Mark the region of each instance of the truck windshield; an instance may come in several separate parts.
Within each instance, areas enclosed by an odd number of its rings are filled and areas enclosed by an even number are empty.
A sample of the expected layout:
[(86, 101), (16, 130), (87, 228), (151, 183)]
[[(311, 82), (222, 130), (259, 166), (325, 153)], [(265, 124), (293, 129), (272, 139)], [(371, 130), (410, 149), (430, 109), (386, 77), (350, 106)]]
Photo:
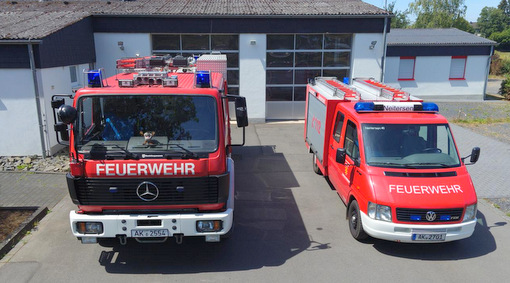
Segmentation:
[(460, 161), (454, 143), (448, 124), (363, 124), (362, 126), (365, 155), (367, 164), (372, 166), (383, 167), (422, 168), (440, 168), (460, 166)]
[(112, 156), (109, 152), (117, 152), (125, 155), (137, 153), (145, 153), (154, 154), (158, 152), (162, 154), (177, 153), (186, 153), (194, 156), (198, 153), (208, 153), (216, 151), (218, 147), (218, 139), (217, 106), (215, 98), (210, 96), (186, 95), (104, 95), (100, 96), (83, 96), (78, 101), (77, 107), (79, 115), (75, 125), (75, 141), (77, 149), (81, 153), (86, 153), (98, 148)]

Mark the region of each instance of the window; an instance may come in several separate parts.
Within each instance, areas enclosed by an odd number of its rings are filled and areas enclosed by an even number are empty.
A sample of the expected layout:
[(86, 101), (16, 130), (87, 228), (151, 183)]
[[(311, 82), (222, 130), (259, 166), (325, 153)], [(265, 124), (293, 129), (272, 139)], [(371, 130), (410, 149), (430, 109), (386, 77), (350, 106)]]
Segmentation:
[(152, 34), (152, 50), (153, 54), (169, 55), (174, 56), (178, 55), (189, 56), (195, 55), (208, 54), (214, 51), (219, 51), (227, 56), (227, 70), (228, 94), (239, 94), (239, 36), (235, 34)]
[(78, 84), (77, 67), (75, 66), (71, 66), (69, 67), (71, 83), (73, 86)]
[(358, 139), (357, 128), (355, 124), (351, 121), (349, 120), (347, 123), (345, 138), (344, 143), (344, 147), (346, 150), (346, 154), (353, 160), (357, 159), (360, 157), (359, 150), (359, 144)]
[(338, 112), (337, 115), (335, 122), (335, 127), (334, 125), (335, 130), (333, 136), (334, 140), (338, 142), (340, 141), (341, 133), (343, 126), (344, 116), (342, 113)]
[(266, 73), (266, 101), (305, 101), (306, 95), (305, 87), (309, 79), (320, 76), (334, 76), (341, 80), (350, 75), (352, 34), (267, 34)]
[(415, 64), (416, 58), (414, 57), (400, 57), (398, 80), (414, 80), (414, 74)]
[(465, 70), (467, 58), (466, 56), (452, 56), (450, 68), (450, 72), (449, 79), (452, 80), (461, 80), (465, 79)]

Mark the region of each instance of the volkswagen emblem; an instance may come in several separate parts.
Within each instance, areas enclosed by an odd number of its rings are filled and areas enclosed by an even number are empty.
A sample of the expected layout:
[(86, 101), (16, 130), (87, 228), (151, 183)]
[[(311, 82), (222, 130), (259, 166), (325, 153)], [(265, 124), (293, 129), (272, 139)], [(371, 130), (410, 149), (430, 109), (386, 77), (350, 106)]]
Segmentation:
[(157, 198), (159, 194), (159, 190), (156, 185), (150, 182), (144, 181), (137, 187), (136, 192), (139, 198), (143, 200), (144, 201), (153, 201)]
[(430, 222), (434, 221), (436, 218), (436, 213), (433, 211), (428, 211), (426, 214), (426, 219)]

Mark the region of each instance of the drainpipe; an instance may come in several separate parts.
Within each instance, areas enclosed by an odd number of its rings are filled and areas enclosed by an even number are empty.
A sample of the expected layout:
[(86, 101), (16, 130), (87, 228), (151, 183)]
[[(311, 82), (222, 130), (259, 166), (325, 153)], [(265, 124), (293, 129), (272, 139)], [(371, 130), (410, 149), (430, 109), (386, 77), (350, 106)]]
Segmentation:
[[(384, 70), (386, 62), (386, 48), (387, 50), (386, 42), (386, 38), (388, 34), (388, 31), (386, 27), (388, 24), (388, 19), (389, 15), (388, 15), (384, 18), (384, 22), (383, 41), (383, 46), (384, 50), (383, 51), (383, 55), (381, 65), (381, 82), (384, 83), (384, 78), (385, 72)], [(388, 10), (388, 5), (387, 1), (384, 1), (384, 9), (387, 10)]]
[(39, 90), (36, 70), (35, 63), (33, 48), (33, 43), (28, 39), (28, 49), (31, 69), (33, 78), (35, 97), (37, 112), (39, 126), (39, 130), (41, 143), (42, 157), (46, 159), (46, 145), (44, 135), (44, 128), (43, 124)]
[(490, 72), (490, 68), (491, 60), (493, 53), (494, 49), (494, 45), (492, 45), (486, 68), (486, 73), (484, 85), (483, 90), (483, 99), (484, 101), (486, 97), (486, 93), (487, 87), (489, 74)]

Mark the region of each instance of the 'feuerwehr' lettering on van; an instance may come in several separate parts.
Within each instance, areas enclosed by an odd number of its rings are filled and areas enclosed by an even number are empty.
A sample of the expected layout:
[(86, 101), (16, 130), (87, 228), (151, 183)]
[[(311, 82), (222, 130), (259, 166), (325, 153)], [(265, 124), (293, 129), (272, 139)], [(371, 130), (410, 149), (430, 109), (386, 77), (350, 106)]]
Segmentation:
[(435, 186), (415, 185), (389, 185), (389, 189), (390, 193), (407, 194), (448, 194), (463, 193), (460, 185), (455, 184), (453, 185), (439, 185)]
[(195, 175), (195, 164), (191, 163), (125, 163), (121, 164), (96, 164), (96, 172), (97, 176), (103, 175), (108, 176), (153, 176), (164, 175), (168, 176), (175, 175)]

